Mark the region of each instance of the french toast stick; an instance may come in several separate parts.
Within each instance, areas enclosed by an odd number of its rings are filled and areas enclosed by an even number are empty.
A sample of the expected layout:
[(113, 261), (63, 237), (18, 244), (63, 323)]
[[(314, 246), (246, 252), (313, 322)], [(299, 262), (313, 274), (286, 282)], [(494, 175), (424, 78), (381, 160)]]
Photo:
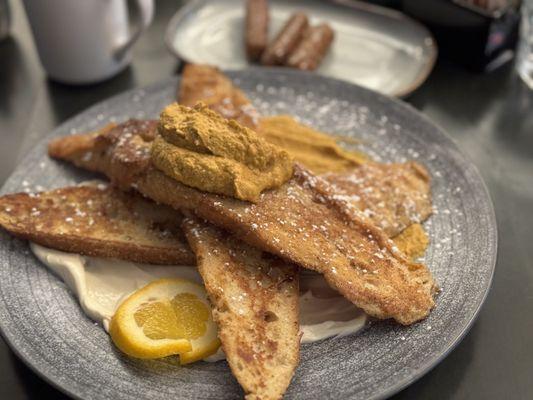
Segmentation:
[(415, 162), (385, 164), (368, 161), (355, 168), (345, 171), (325, 174), (321, 175), (331, 186), (337, 198), (360, 210), (391, 238), (396, 236), (413, 223), (420, 223), (427, 219), (432, 213), (432, 205), (430, 187), (430, 178), (426, 168)]
[(233, 119), (243, 125), (254, 130), (258, 124), (259, 114), (243, 91), (233, 85), (232, 81), (215, 67), (197, 64), (187, 64), (183, 70), (181, 81), (177, 95), (177, 99), (180, 104), (191, 107), (200, 101), (206, 104), (212, 110), (217, 112), (227, 119)]
[(22, 193), (0, 196), (0, 226), (16, 236), (54, 249), (91, 256), (122, 259), (137, 262), (155, 264), (193, 265), (195, 261), (194, 255), (187, 244), (180, 227), (183, 215), (170, 207), (158, 205), (136, 193), (127, 193), (103, 184), (98, 185), (69, 187), (33, 194)]
[(294, 177), (280, 188), (262, 193), (259, 203), (253, 204), (222, 196), (205, 193), (181, 184), (154, 168), (150, 161), (150, 142), (144, 139), (150, 135), (135, 132), (129, 127), (126, 135), (121, 134), (121, 127), (116, 127), (98, 136), (92, 149), (84, 152), (103, 156), (84, 161), (85, 156), (73, 150), (71, 156), (62, 150), (61, 139), (57, 139), (49, 145), (49, 154), (53, 157), (64, 159), (84, 168), (102, 172), (122, 188), (135, 188), (143, 194), (159, 203), (190, 211), (224, 229), (251, 245), (303, 267), (323, 274), (330, 285), (370, 315), (379, 318), (392, 318), (403, 324), (411, 324), (426, 317), (434, 305), (433, 295), (436, 287), (430, 272), (425, 265), (412, 263), (397, 249), (383, 231), (374, 225), (363, 213), (335, 194), (331, 186), (323, 179), (315, 176), (303, 168), (296, 165)]
[(213, 317), (218, 326), (218, 334), (228, 362), (233, 373), (246, 393), (246, 399), (276, 400), (282, 397), (290, 382), (299, 360), (299, 346), (300, 342), (298, 310), (299, 306), (298, 273), (297, 267), (269, 254), (245, 244), (223, 231), (195, 217), (186, 217), (182, 225), (189, 243), (197, 257), (197, 264), (212, 306)]
[(251, 61), (257, 61), (268, 44), (269, 9), (268, 0), (246, 0), (246, 7), (245, 32), (245, 45), (247, 57)]
[[(332, 185), (338, 199), (342, 199), (348, 204), (363, 211), (372, 222), (383, 230), (392, 238), (396, 236), (413, 223), (423, 222), (430, 216), (432, 211), (429, 175), (423, 166), (415, 162), (386, 164), (371, 162), (367, 162), (358, 167), (344, 171), (327, 173), (320, 176)], [(98, 144), (98, 137), (104, 135), (118, 136), (141, 135), (141, 142), (150, 142), (157, 134), (157, 120), (129, 120), (116, 127), (107, 125), (98, 132), (62, 137), (49, 143), (49, 152), (52, 157), (67, 160), (85, 169), (104, 173), (110, 159), (106, 154), (105, 143)], [(127, 149), (118, 142), (114, 148), (114, 158), (128, 159)], [(146, 147), (140, 151), (149, 152)]]

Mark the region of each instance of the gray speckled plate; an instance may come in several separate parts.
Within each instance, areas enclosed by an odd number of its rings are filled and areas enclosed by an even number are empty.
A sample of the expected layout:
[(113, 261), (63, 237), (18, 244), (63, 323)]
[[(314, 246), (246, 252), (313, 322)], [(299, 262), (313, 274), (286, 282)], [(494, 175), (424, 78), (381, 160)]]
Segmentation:
[[(490, 198), (476, 169), (441, 130), (408, 105), (353, 85), (307, 73), (270, 69), (252, 69), (229, 74), (251, 97), (263, 114), (291, 113), (319, 129), (361, 138), (364, 149), (384, 161), (418, 160), (428, 167), (433, 177), (432, 187), (436, 212), (426, 224), (432, 242), (425, 259), (443, 290), (437, 301), (437, 307), (424, 322), (408, 327), (402, 327), (390, 322), (375, 322), (358, 334), (302, 346), (300, 365), (285, 398), (292, 399), (383, 398), (396, 392), (421, 376), (439, 362), (462, 338), (472, 323), (489, 289), (496, 256), (496, 225)], [(169, 399), (235, 399), (242, 395), (225, 362), (203, 363), (180, 368), (172, 359), (147, 362), (124, 357), (115, 350), (105, 332), (86, 317), (65, 285), (31, 255), (26, 243), (1, 233), (0, 256), (0, 323), (5, 339), (22, 359), (50, 382), (72, 396), (85, 399)], [(168, 80), (144, 89), (137, 89), (103, 102), (66, 122), (35, 146), (7, 181), (1, 192), (6, 193), (32, 189), (60, 187), (78, 182), (91, 176), (68, 165), (49, 160), (46, 155), (46, 142), (52, 137), (90, 130), (113, 120), (124, 120), (129, 117), (156, 117), (160, 109), (174, 98), (176, 81)]]

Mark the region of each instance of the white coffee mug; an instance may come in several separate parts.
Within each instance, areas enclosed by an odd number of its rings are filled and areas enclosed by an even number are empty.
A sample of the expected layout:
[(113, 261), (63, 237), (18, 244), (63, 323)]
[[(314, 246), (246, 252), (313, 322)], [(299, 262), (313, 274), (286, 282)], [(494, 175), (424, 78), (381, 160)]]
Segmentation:
[(72, 84), (86, 84), (98, 82), (115, 75), (130, 63), (130, 49), (142, 32), (152, 21), (154, 9), (154, 0), (131, 0), (138, 6), (140, 21), (130, 34), (128, 19), (128, 0), (23, 0), (41, 62), (49, 77), (60, 82)]

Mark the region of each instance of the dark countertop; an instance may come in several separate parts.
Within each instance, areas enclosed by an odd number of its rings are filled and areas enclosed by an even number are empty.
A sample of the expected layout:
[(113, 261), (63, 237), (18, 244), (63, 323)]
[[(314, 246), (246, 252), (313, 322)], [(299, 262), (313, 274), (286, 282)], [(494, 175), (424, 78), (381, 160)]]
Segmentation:
[[(499, 246), (497, 267), (491, 292), (477, 320), (468, 335), (446, 359), (420, 380), (393, 398), (398, 399), (533, 399), (533, 244), (533, 167), (533, 95), (517, 77), (511, 64), (489, 75), (472, 74), (456, 66), (440, 61), (428, 81), (407, 100), (446, 130), (479, 168), (489, 188), (497, 215), (499, 234)], [(115, 78), (102, 84), (83, 87), (71, 87), (47, 81), (40, 67), (26, 20), (20, 2), (11, 2), (14, 15), (13, 36), (0, 44), (0, 184), (8, 177), (17, 162), (40, 137), (68, 118), (97, 102), (127, 89), (152, 83), (176, 73), (179, 65), (167, 51), (162, 40), (166, 24), (180, 2), (159, 0), (157, 4), (157, 13), (154, 23), (135, 47), (133, 65)], [(0, 339), (0, 399), (65, 398), (62, 394), (41, 380), (14, 355), (4, 342)]]

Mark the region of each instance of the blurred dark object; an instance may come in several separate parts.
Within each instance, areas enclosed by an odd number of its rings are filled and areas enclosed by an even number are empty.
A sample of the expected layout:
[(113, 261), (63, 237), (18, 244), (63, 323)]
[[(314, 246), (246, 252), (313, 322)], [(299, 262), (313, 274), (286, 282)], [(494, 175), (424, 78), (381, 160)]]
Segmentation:
[(10, 11), (9, 4), (8, 0), (0, 0), (0, 41), (8, 36), (9, 36), (11, 23), (11, 16)]
[(496, 18), (504, 14), (508, 9), (515, 8), (519, 5), (520, 1), (518, 0), (451, 0), (460, 6), (467, 8), (479, 13)]
[(422, 22), (431, 30), (438, 44), (440, 55), (476, 71), (490, 71), (504, 64), (512, 58), (518, 37), (518, 27), (520, 19), (519, 2), (510, 0), (403, 0), (402, 5), (405, 13)]
[(363, 0), (363, 1), (386, 7), (400, 9), (401, 5), (401, 0)]

